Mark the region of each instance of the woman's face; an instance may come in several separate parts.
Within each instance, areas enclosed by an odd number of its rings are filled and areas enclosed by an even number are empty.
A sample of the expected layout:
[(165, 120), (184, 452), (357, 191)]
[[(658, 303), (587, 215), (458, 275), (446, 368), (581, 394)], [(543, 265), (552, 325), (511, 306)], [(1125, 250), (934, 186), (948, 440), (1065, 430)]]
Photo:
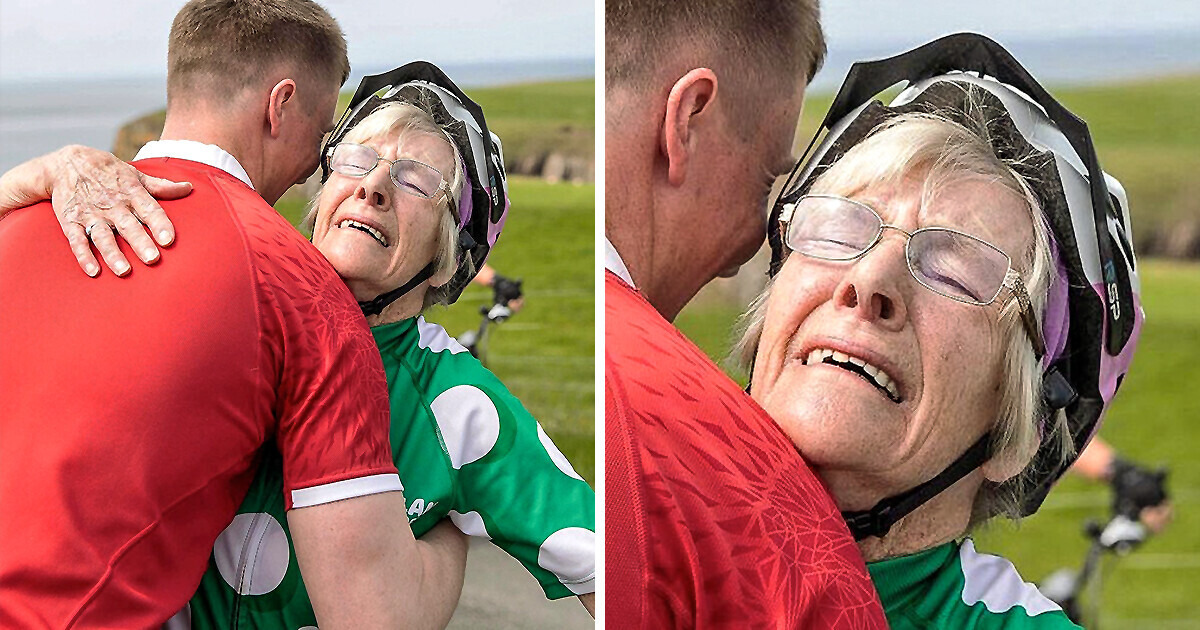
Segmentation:
[[(329, 261), (359, 300), (369, 300), (398, 287), (413, 277), (437, 255), (444, 189), (428, 199), (399, 190), (391, 178), (388, 163), (380, 161), (374, 169), (361, 178), (333, 172), (321, 191), (313, 234), (313, 243)], [(361, 143), (374, 149), (380, 157), (389, 160), (410, 159), (432, 166), (442, 173), (447, 182), (452, 176), (454, 165), (453, 150), (445, 138), (422, 132), (409, 132), (398, 137), (368, 139)], [(378, 234), (372, 234), (365, 226), (372, 228)]]
[[(1004, 291), (993, 305), (980, 306), (953, 301), (920, 285), (909, 272), (905, 258), (905, 236), (896, 230), (885, 230), (881, 242), (856, 261), (832, 262), (791, 253), (775, 280), (755, 361), (751, 394), (780, 425), (812, 465), (830, 482), (830, 472), (853, 480), (854, 497), (837, 496), (842, 509), (861, 509), (933, 477), (960, 455), (992, 425), (998, 414), (1003, 345), (998, 333), (998, 312), (1008, 295)], [(908, 179), (895, 186), (871, 188), (846, 196), (872, 206), (887, 223), (911, 232), (921, 227), (946, 226), (985, 240), (1019, 261), (1033, 239), (1028, 211), (1020, 198), (1003, 187), (977, 179), (953, 183), (923, 208), (921, 180)], [(807, 359), (813, 351), (824, 349), (846, 354), (841, 362), (858, 360), (882, 370), (895, 385), (899, 401), (855, 371)]]

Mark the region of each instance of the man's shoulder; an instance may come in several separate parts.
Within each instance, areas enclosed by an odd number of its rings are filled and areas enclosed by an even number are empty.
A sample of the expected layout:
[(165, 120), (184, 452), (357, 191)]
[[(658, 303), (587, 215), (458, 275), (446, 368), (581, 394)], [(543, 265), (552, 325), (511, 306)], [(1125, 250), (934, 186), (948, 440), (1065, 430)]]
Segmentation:
[(641, 293), (630, 287), (610, 273), (606, 273), (605, 301), (606, 315), (605, 319), (606, 359), (611, 369), (643, 378), (655, 375), (664, 378), (674, 378), (686, 374), (693, 378), (734, 385), (710, 359), (671, 323), (661, 316)]
[[(221, 237), (233, 240), (232, 246), (243, 248), (251, 255), (257, 254), (252, 264), (269, 268), (282, 267), (310, 267), (321, 276), (335, 275), (331, 267), (301, 233), (250, 187), (230, 174), (214, 167), (184, 159), (164, 158), (153, 158), (135, 162), (134, 166), (145, 173), (174, 180), (189, 181), (194, 185), (192, 194), (177, 200), (165, 202), (169, 215), (177, 209), (186, 212), (194, 208), (205, 214), (199, 219), (206, 230), (221, 232)], [(229, 224), (219, 220), (216, 214), (228, 215)], [(181, 229), (181, 239), (188, 236)], [(232, 228), (233, 233), (225, 233)]]
[[(696, 460), (718, 456), (710, 471), (719, 476), (729, 472), (725, 465), (735, 461), (754, 460), (753, 469), (793, 470), (804, 465), (794, 447), (772, 419), (740, 387), (675, 327), (660, 316), (642, 297), (619, 280), (606, 286), (606, 387), (610, 409), (605, 419), (615, 431), (626, 431), (637, 450), (653, 454), (654, 465), (674, 468), (674, 462), (689, 466), (698, 465)], [(734, 473), (728, 482), (737, 486), (747, 480)], [(612, 301), (615, 292), (621, 297)]]
[(629, 287), (610, 273), (606, 283), (606, 315), (605, 324), (606, 346), (606, 378), (621, 384), (622, 398), (642, 412), (651, 413), (657, 410), (683, 416), (685, 408), (703, 413), (688, 418), (698, 420), (702, 417), (717, 419), (729, 416), (760, 416), (764, 413), (720, 368), (677, 328), (665, 319), (635, 290)]

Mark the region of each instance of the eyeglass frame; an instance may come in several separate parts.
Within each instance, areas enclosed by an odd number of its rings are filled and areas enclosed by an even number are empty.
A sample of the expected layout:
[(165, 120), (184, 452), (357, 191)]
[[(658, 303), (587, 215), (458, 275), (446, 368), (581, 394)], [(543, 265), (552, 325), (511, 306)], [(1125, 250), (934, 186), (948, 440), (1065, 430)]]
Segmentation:
[[(390, 160), (379, 155), (378, 151), (366, 144), (354, 142), (340, 142), (327, 149), (325, 159), (330, 170), (344, 176), (360, 178), (366, 177), (378, 167), (379, 162), (389, 162), (388, 176), (390, 181), (399, 189), (407, 194), (424, 199), (433, 199), (438, 192), (443, 192), (451, 206), (451, 210), (455, 210), (455, 203), (448, 195), (450, 184), (439, 169), (431, 165), (409, 158), (399, 158), (395, 160)], [(439, 185), (430, 195), (426, 196), (419, 194), (411, 187), (405, 186), (397, 182), (391, 170), (395, 164), (400, 162), (411, 162), (428, 168), (437, 173), (440, 179)], [(357, 146), (368, 149), (376, 155), (376, 163), (369, 169), (360, 175), (343, 173), (334, 168), (332, 161), (333, 156), (337, 148), (344, 145)]]
[[(905, 263), (911, 277), (928, 290), (936, 294), (958, 302), (978, 306), (988, 306), (996, 301), (1002, 290), (1007, 289), (1018, 302), (1022, 322), (1038, 359), (1045, 354), (1044, 341), (1039, 331), (1028, 292), (1018, 273), (1013, 267), (1011, 257), (998, 247), (980, 238), (952, 228), (936, 226), (924, 227), (911, 232), (895, 225), (887, 224), (877, 210), (863, 202), (833, 194), (805, 194), (792, 202), (782, 203), (779, 216), (780, 232), (783, 236), (782, 242), (789, 250), (810, 258), (835, 262), (851, 262), (863, 257), (882, 241), (885, 229), (891, 229), (905, 235)], [(914, 236), (921, 233), (932, 231), (947, 232), (968, 238), (994, 250), (1005, 258), (1007, 265), (1005, 274), (994, 295), (987, 301), (975, 301), (946, 294), (924, 283), (912, 267), (909, 247)], [(831, 199), (847, 202), (865, 209), (872, 213), (879, 221), (877, 232), (869, 244), (855, 255), (845, 258), (834, 258), (817, 255), (798, 250), (790, 244), (790, 232), (791, 220), (798, 205), (806, 198)]]

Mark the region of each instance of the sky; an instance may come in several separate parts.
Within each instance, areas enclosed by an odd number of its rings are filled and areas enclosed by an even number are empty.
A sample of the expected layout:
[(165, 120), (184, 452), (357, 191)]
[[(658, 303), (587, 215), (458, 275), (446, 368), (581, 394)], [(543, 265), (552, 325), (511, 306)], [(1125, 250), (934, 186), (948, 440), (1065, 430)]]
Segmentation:
[[(379, 70), (397, 66), (398, 60), (427, 59), (440, 64), (459, 64), (485, 61), (591, 59), (595, 56), (594, 3), (590, 0), (440, 0), (436, 2), (320, 0), (346, 31), (352, 67)], [(89, 0), (0, 0), (0, 80), (40, 78), (150, 76), (165, 75), (167, 37), (172, 19), (185, 0), (124, 0), (120, 3)]]
[[(445, 65), (484, 61), (586, 59), (595, 57), (595, 3), (584, 0), (440, 0), (435, 2), (326, 0), (322, 2), (339, 21), (347, 33), (352, 66), (365, 69), (389, 69), (401, 60), (425, 58)], [(823, 3), (823, 20), (831, 49), (856, 49), (892, 44), (905, 47), (955, 30), (977, 30), (1004, 40), (1057, 38), (1084, 34), (1147, 33), (1166, 31), (1195, 33), (1200, 48), (1200, 3), (1196, 0), (1158, 0), (1138, 6), (1129, 0), (827, 0)], [(165, 75), (166, 37), (172, 18), (184, 0), (124, 0), (120, 3), (89, 0), (55, 0), (47, 12), (44, 0), (0, 0), (0, 80), (38, 78), (138, 76)]]
[(830, 46), (841, 44), (861, 47), (873, 42), (906, 44), (926, 41), (947, 33), (966, 30), (983, 32), (997, 39), (1041, 39), (1100, 34), (1132, 34), (1167, 31), (1189, 31), (1197, 36), (1194, 44), (1200, 48), (1200, 3), (1195, 0), (1158, 0), (1141, 4), (1125, 0), (826, 0), (822, 4), (822, 19)]

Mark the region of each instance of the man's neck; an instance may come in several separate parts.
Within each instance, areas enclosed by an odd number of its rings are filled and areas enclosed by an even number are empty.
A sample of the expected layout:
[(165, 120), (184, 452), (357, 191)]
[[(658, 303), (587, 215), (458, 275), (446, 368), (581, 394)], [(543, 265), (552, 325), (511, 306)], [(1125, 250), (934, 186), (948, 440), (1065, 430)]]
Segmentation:
[(217, 115), (211, 112), (193, 109), (185, 111), (168, 111), (160, 140), (187, 140), (218, 146), (235, 158), (246, 172), (256, 190), (265, 197), (267, 193), (262, 188), (266, 178), (265, 163), (260, 137), (262, 132), (247, 120)]
[[(698, 265), (688, 264), (689, 260), (695, 260), (687, 254), (688, 243), (673, 237), (679, 231), (664, 225), (652, 206), (627, 213), (618, 210), (606, 224), (606, 235), (625, 264), (636, 287), (665, 319), (672, 321), (710, 278), (700, 278), (704, 271)], [(606, 204), (606, 213), (613, 207)]]

